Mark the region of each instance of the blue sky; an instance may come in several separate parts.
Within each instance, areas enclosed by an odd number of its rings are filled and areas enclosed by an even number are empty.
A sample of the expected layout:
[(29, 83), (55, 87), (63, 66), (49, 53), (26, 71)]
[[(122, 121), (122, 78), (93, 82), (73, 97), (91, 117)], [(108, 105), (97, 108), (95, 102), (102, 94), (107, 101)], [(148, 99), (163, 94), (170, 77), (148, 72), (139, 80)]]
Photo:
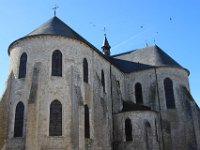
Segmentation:
[(162, 49), (184, 67), (190, 70), (190, 76), (189, 76), (191, 92), (194, 98), (200, 107), (200, 93), (198, 85), (200, 85), (200, 68), (198, 64), (200, 57), (200, 49), (198, 44), (200, 44), (200, 22), (199, 18), (200, 14), (200, 0), (99, 0), (39, 0), (0, 0), (0, 16), (1, 20), (0, 29), (0, 65), (1, 69), (0, 78), (0, 95), (2, 95), (5, 88), (6, 82), (8, 76), (9, 58), (7, 52), (8, 45), (15, 40), (26, 35), (39, 26), (54, 16), (52, 8), (56, 4), (58, 5), (57, 16), (95, 46), (96, 46), (99, 50), (103, 41), (104, 27), (106, 27), (106, 31), (109, 42), (111, 46), (111, 54), (115, 54), (132, 50), (138, 48), (144, 47), (146, 42), (149, 45), (157, 44)]

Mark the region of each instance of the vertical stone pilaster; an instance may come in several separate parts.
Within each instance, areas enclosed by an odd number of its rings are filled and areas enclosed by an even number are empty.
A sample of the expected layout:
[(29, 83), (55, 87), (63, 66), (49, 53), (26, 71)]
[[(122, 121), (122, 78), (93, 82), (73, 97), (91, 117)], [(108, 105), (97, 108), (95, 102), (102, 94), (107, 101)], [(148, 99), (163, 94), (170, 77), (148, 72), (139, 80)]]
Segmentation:
[(36, 108), (36, 104), (28, 104), (27, 118), (26, 125), (26, 130), (25, 134), (26, 132), (25, 141), (25, 149), (29, 150), (33, 150), (37, 149), (38, 146), (37, 143), (36, 128), (37, 130), (36, 119), (36, 113), (37, 115)]
[(86, 149), (85, 146), (86, 148), (85, 143), (85, 138), (84, 131), (85, 130), (84, 126), (85, 128), (84, 123), (85, 123), (84, 120), (84, 106), (79, 106), (79, 150), (85, 150)]

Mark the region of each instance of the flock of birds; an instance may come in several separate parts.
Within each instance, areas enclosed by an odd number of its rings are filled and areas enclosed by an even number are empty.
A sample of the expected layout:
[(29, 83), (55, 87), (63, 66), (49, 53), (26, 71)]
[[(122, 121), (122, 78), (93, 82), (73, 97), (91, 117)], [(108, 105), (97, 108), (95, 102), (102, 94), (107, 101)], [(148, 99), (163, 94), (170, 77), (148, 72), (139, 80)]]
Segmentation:
[[(118, 45), (120, 45), (120, 46), (131, 39), (133, 38), (131, 37), (121, 42), (120, 43), (120, 44), (117, 45), (112, 48), (118, 47)], [(97, 27), (97, 25), (91, 21), (90, 23), (89, 21), (90, 26), (95, 27), (93, 28)], [(145, 28), (144, 25), (140, 25), (139, 27), (140, 29), (144, 29)], [(106, 33), (106, 27), (103, 27), (104, 36)], [(160, 32), (156, 31), (152, 33), (155, 35), (158, 35), (159, 33)], [(145, 39), (145, 45), (148, 46), (147, 39)], [(154, 41), (154, 45), (156, 43), (156, 39), (154, 37), (153, 43)], [(171, 18), (170, 16), (169, 21), (172, 21), (172, 17)]]

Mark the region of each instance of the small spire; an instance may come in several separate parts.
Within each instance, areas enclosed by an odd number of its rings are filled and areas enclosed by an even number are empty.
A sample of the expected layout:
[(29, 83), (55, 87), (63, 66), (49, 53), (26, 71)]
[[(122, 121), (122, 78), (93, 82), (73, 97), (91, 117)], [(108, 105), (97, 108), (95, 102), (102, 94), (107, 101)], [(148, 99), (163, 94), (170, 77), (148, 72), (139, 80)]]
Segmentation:
[(109, 56), (110, 56), (110, 50), (111, 46), (110, 46), (106, 36), (106, 34), (104, 34), (104, 39), (103, 43), (102, 48), (104, 55)]
[(59, 8), (56, 4), (55, 7), (51, 8), (54, 10), (54, 16), (56, 16), (56, 10)]

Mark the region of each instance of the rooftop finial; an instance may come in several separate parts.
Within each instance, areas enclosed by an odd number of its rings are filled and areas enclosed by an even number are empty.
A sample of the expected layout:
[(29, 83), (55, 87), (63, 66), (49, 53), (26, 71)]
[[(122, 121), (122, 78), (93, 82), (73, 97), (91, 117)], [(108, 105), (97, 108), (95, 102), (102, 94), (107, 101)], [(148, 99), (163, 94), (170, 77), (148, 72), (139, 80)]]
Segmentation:
[(55, 7), (51, 8), (54, 10), (54, 16), (56, 16), (56, 10), (59, 8), (56, 4)]
[(104, 36), (106, 36), (106, 29), (105, 25), (103, 29), (104, 33)]

